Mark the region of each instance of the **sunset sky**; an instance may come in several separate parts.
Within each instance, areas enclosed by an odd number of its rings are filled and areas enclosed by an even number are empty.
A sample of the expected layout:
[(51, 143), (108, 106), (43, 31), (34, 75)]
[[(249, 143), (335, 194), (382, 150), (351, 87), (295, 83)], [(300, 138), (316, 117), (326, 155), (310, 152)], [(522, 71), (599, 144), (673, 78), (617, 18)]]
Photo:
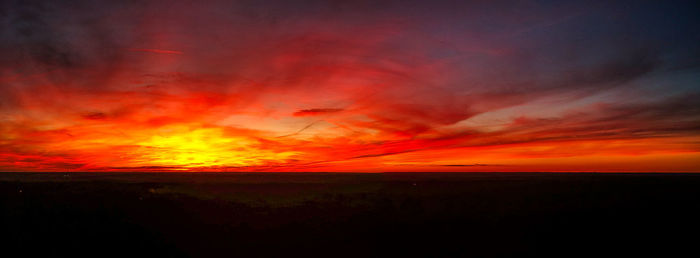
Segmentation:
[(695, 1), (310, 1), (290, 0), (190, 1), (32, 1), (2, 1), (0, 8), (0, 171), (328, 171), (351, 172), (412, 171), (517, 171), (700, 172), (700, 8)]

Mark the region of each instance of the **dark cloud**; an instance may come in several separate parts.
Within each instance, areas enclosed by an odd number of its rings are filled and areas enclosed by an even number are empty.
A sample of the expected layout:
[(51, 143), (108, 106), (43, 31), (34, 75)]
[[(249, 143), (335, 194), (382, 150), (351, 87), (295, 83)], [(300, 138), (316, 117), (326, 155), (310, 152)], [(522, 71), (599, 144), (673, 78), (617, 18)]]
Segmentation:
[[(10, 31), (2, 34), (9, 34), (8, 41), (12, 40), (15, 42), (6, 42), (21, 50), (18, 54), (26, 54), (29, 59), (40, 65), (45, 66), (50, 69), (56, 67), (65, 68), (69, 68), (75, 65), (79, 57), (77, 52), (70, 46), (62, 32), (63, 28), (55, 26), (61, 19), (55, 15), (62, 13), (50, 2), (44, 1), (17, 1), (9, 8), (14, 12), (7, 18), (9, 24), (8, 28)], [(22, 60), (23, 56), (17, 56), (18, 61)]]
[(106, 117), (108, 116), (104, 113), (100, 112), (90, 112), (92, 113), (88, 113), (81, 116), (84, 118), (90, 120), (100, 120), (108, 118)]
[(340, 112), (344, 110), (343, 109), (335, 108), (314, 108), (312, 109), (305, 109), (297, 111), (292, 114), (295, 116), (314, 116), (327, 114)]
[(389, 152), (373, 154), (369, 154), (351, 157), (351, 159), (368, 158), (374, 157), (378, 157), (394, 155), (404, 153), (413, 152), (418, 150), (404, 150), (406, 151)]

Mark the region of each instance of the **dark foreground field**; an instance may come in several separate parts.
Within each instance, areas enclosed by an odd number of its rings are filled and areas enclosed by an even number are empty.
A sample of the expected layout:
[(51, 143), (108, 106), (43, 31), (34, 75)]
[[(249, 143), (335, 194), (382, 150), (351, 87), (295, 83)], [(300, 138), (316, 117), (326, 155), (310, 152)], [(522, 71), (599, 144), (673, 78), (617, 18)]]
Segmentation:
[(143, 174), (51, 173), (0, 173), (0, 226), (2, 251), (7, 254), (19, 251), (24, 258), (41, 253), (49, 257), (85, 255), (137, 257), (147, 255), (156, 257), (191, 256), (218, 257), (285, 256), (363, 257), (370, 256), (471, 256), (478, 257), (546, 255), (564, 257), (594, 255), (615, 255), (656, 254), (670, 257), (689, 252), (697, 254), (700, 237), (699, 225), (700, 175), (688, 174), (567, 174), (533, 173), (440, 173), (337, 174), (299, 173), (288, 174), (180, 173)]

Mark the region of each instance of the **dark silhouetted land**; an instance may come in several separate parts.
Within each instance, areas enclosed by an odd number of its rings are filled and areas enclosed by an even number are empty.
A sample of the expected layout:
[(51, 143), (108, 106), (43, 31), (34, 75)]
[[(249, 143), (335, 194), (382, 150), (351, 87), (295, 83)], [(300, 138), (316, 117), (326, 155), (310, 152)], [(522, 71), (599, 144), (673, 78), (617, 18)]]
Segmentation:
[(0, 173), (0, 214), (4, 253), (21, 250), (24, 257), (44, 253), (47, 257), (76, 255), (137, 257), (147, 255), (155, 257), (241, 257), (264, 256), (384, 257), (421, 256), (425, 257), (584, 256), (655, 254), (670, 257), (689, 251), (697, 252), (696, 246), (700, 235), (699, 219), (700, 174), (684, 174), (428, 173), (342, 174), (305, 173), (262, 174), (212, 173)]

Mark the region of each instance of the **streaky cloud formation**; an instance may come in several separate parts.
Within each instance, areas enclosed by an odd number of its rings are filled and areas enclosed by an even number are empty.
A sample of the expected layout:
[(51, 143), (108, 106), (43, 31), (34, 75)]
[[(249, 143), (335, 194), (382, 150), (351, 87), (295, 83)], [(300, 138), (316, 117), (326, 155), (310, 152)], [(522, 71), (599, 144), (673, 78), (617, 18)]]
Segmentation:
[(693, 1), (300, 1), (38, 1), (2, 1), (0, 18), (0, 171), (333, 171), (346, 172), (419, 171), (596, 171), (687, 172), (700, 171), (700, 29), (700, 7)]

